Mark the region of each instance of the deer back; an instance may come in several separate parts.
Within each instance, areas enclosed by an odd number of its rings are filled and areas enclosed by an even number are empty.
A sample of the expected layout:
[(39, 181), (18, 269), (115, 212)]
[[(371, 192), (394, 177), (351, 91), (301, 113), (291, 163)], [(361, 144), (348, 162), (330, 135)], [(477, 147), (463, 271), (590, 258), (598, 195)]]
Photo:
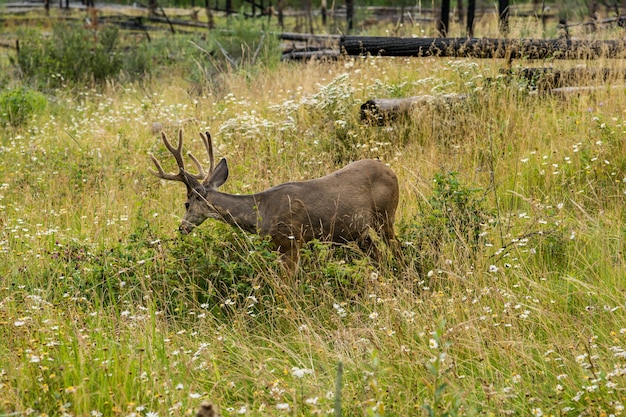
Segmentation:
[(255, 196), (259, 217), (259, 232), (271, 236), (280, 246), (288, 244), (293, 240), (304, 241), (319, 239), (341, 242), (361, 239), (370, 227), (381, 234), (385, 238), (393, 239), (393, 224), (399, 196), (397, 177), (391, 169), (381, 162), (376, 160), (367, 159), (354, 162), (339, 170), (323, 177), (307, 181), (285, 183), (271, 188)]

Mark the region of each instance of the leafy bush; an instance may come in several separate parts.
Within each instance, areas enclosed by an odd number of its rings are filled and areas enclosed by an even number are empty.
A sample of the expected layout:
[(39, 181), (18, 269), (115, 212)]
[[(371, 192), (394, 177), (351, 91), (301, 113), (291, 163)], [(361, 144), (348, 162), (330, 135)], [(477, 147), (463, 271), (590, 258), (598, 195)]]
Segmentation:
[(488, 217), (483, 206), (484, 201), (483, 190), (479, 188), (471, 188), (464, 185), (458, 180), (456, 172), (444, 174), (438, 173), (434, 178), (435, 187), (430, 201), (432, 210), (426, 221), (438, 228), (443, 227), (453, 239), (460, 238), (476, 244), (479, 236), (481, 224)]
[(42, 94), (26, 87), (19, 87), (17, 88), (8, 90), (0, 94), (0, 124), (5, 125), (10, 125), (14, 127), (20, 126), (27, 122), (29, 118), (45, 109), (47, 105), (47, 98)]
[[(217, 223), (211, 228), (199, 229), (191, 235), (181, 237), (171, 249), (173, 260), (172, 268), (167, 275), (171, 282), (184, 280), (191, 291), (197, 294), (198, 302), (209, 306), (214, 314), (220, 315), (220, 306), (228, 300), (227, 306), (235, 308), (246, 303), (246, 297), (252, 293), (252, 289), (258, 276), (264, 272), (272, 274), (271, 269), (278, 266), (275, 252), (271, 250), (269, 241), (255, 235), (247, 235), (227, 225)], [(212, 231), (213, 235), (206, 235)]]
[(406, 243), (405, 251), (408, 258), (415, 259), (420, 271), (429, 270), (434, 259), (428, 259), (429, 255), (436, 257), (445, 247), (449, 243), (455, 242), (456, 250), (464, 249), (470, 255), (478, 245), (482, 226), (493, 217), (493, 213), (486, 208), (483, 190), (479, 188), (471, 188), (461, 183), (457, 173), (437, 173), (433, 179), (434, 185), (433, 192), (424, 211), (422, 224), (411, 222), (399, 225), (400, 234)]
[(278, 39), (264, 30), (261, 24), (247, 19), (232, 17), (229, 21), (229, 31), (225, 32), (217, 31), (206, 37), (182, 37), (182, 47), (176, 54), (185, 54), (178, 59), (178, 65), (183, 68), (186, 79), (197, 89), (201, 90), (207, 87), (220, 88), (224, 75), (234, 72), (239, 72), (251, 78), (261, 71), (278, 64), (280, 55)]
[(119, 31), (112, 27), (107, 27), (96, 35), (92, 32), (79, 26), (65, 25), (58, 25), (53, 28), (52, 36), (46, 39), (34, 32), (27, 32), (23, 35), (21, 45), (17, 55), (16, 63), (25, 79), (32, 80), (37, 86), (57, 88), (69, 84), (92, 82), (98, 83), (119, 77), (122, 72), (134, 76), (142, 76), (148, 68), (146, 64), (146, 56), (129, 56), (138, 53), (145, 53), (144, 49), (124, 50), (120, 40)]
[(24, 78), (43, 88), (54, 88), (81, 83), (101, 83), (107, 80), (122, 78), (136, 79), (175, 67), (184, 74), (190, 82), (201, 87), (207, 83), (215, 83), (217, 75), (235, 70), (244, 70), (254, 72), (253, 68), (275, 64), (279, 62), (278, 40), (264, 31), (256, 23), (241, 19), (232, 19), (232, 32), (224, 33), (216, 32), (210, 36), (179, 35), (159, 37), (135, 46), (124, 39), (117, 28), (108, 26), (96, 33), (79, 26), (58, 24), (54, 27), (51, 36), (46, 38), (34, 31), (22, 33), (20, 49), (14, 62)]
[(239, 17), (234, 17), (230, 19), (229, 32), (215, 32), (214, 36), (211, 40), (211, 50), (215, 52), (215, 56), (219, 57), (223, 55), (220, 59), (226, 58), (232, 64), (238, 66), (248, 66), (252, 64), (266, 64), (264, 65), (276, 64), (280, 55), (278, 51), (279, 44), (277, 38), (268, 34), (264, 29), (263, 25), (245, 18)]

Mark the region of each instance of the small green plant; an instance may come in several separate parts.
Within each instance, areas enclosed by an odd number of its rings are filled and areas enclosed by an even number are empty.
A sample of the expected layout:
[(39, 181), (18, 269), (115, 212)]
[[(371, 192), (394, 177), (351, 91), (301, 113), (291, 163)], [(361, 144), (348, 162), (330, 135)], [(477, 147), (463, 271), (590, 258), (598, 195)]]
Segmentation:
[(0, 94), (0, 124), (5, 125), (10, 125), (14, 127), (18, 127), (24, 124), (34, 115), (41, 112), (46, 108), (48, 101), (45, 95), (26, 87), (19, 87), (17, 88), (8, 90)]
[(428, 220), (438, 224), (436, 226), (444, 226), (447, 231), (452, 238), (462, 237), (473, 243), (477, 242), (481, 224), (488, 216), (484, 206), (483, 190), (479, 188), (473, 188), (463, 185), (458, 178), (458, 173), (453, 172), (444, 174), (440, 173), (435, 174), (433, 195), (430, 200), (432, 210)]
[(483, 190), (479, 188), (471, 188), (461, 183), (457, 173), (437, 173), (433, 180), (434, 186), (432, 195), (428, 200), (428, 206), (425, 213), (422, 228), (422, 239), (426, 239), (431, 247), (438, 250), (449, 242), (457, 242), (470, 251), (475, 247), (479, 240), (481, 226), (492, 214), (486, 209)]
[(354, 117), (353, 110), (359, 103), (355, 95), (355, 88), (351, 85), (349, 74), (344, 73), (337, 76), (329, 83), (325, 85), (318, 85), (318, 92), (305, 98), (302, 103), (306, 108), (309, 115), (320, 119), (320, 127), (327, 131), (327, 139), (321, 141), (322, 149), (333, 155), (336, 161), (342, 164), (358, 158), (359, 137), (357, 133), (359, 121)]
[(433, 180), (434, 186), (432, 194), (427, 200), (427, 204), (422, 208), (423, 216), (421, 224), (413, 220), (399, 225), (399, 234), (405, 243), (404, 248), (405, 257), (412, 260), (415, 269), (422, 272), (430, 270), (437, 256), (445, 249), (446, 245), (453, 243), (456, 250), (462, 250), (469, 255), (475, 255), (475, 250), (478, 246), (483, 226), (493, 217), (493, 213), (487, 208), (483, 190), (479, 188), (474, 188), (464, 185), (459, 179), (457, 173), (437, 173)]
[(429, 378), (425, 382), (428, 394), (428, 398), (422, 407), (425, 411), (428, 417), (453, 417), (472, 414), (465, 409), (463, 397), (460, 394), (448, 381), (448, 375), (451, 371), (451, 367), (447, 352), (452, 344), (444, 339), (445, 325), (445, 320), (442, 320), (435, 331), (431, 335), (429, 342), (429, 348), (434, 354), (425, 364)]
[(387, 399), (386, 393), (379, 379), (385, 371), (381, 367), (381, 363), (378, 350), (374, 350), (370, 352), (370, 368), (367, 372), (364, 381), (365, 385), (364, 390), (368, 397), (363, 402), (365, 406), (364, 414), (370, 417), (380, 417), (385, 415), (385, 403)]

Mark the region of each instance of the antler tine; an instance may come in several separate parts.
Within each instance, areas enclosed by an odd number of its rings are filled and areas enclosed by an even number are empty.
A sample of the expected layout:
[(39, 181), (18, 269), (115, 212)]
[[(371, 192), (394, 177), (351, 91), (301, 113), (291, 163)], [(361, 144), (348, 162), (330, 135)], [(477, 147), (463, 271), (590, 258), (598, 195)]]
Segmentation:
[(191, 174), (187, 172), (187, 174), (192, 176), (199, 180), (203, 180), (210, 176), (214, 169), (214, 159), (212, 145), (211, 137), (208, 131), (204, 134), (200, 131), (200, 136), (207, 151), (209, 155), (210, 163), (209, 170), (207, 174), (198, 159), (190, 152), (187, 153), (199, 172), (198, 174)]
[(157, 171), (156, 171), (152, 169), (148, 169), (149, 172), (158, 177), (162, 179), (169, 180), (178, 180), (182, 181), (181, 177), (177, 174), (169, 174), (164, 171), (160, 163), (155, 156), (151, 153), (149, 153), (149, 155), (155, 165), (157, 169)]
[(200, 136), (209, 156), (210, 164), (208, 173), (205, 172), (204, 169), (198, 159), (190, 152), (188, 152), (188, 155), (193, 162), (197, 168), (199, 172), (197, 175), (191, 174), (191, 175), (200, 180), (204, 180), (211, 175), (214, 169), (214, 156), (211, 137), (208, 131), (204, 134), (200, 131)]
[(203, 180), (206, 176), (207, 175), (204, 170), (201, 164), (195, 156), (190, 152), (187, 153), (187, 154), (194, 164), (200, 173), (196, 174), (192, 174), (188, 173), (188, 175), (190, 175), (196, 178), (196, 179)]
[(160, 163), (154, 155), (150, 153), (150, 157), (157, 168), (157, 172), (151, 169), (149, 171), (156, 176), (162, 179), (169, 180), (180, 181), (187, 184), (184, 171), (184, 162), (182, 156), (182, 143), (183, 145), (182, 128), (179, 132), (179, 137), (178, 144), (176, 148), (170, 143), (166, 136), (165, 132), (161, 132), (163, 142), (166, 147), (174, 157), (177, 163), (179, 170), (177, 174), (166, 173), (163, 169)]
[(214, 155), (212, 143), (212, 139), (210, 134), (207, 130), (204, 134), (200, 133), (200, 135), (207, 151), (209, 156), (210, 164), (209, 175), (213, 173), (214, 167)]
[(210, 169), (207, 174), (198, 159), (190, 152), (187, 153), (190, 158), (198, 170), (198, 174), (192, 174), (185, 170), (184, 162), (182, 154), (183, 140), (183, 132), (180, 128), (178, 135), (178, 143), (175, 148), (168, 139), (165, 132), (161, 132), (163, 142), (165, 146), (175, 158), (179, 170), (178, 174), (166, 173), (157, 159), (153, 154), (149, 154), (158, 171), (149, 169), (150, 172), (161, 179), (180, 181), (188, 185), (188, 176), (199, 180), (203, 180), (209, 176), (213, 172), (214, 166), (214, 160), (211, 139), (209, 133), (205, 135), (200, 133), (203, 142), (209, 154), (210, 160)]
[(180, 170), (184, 170), (184, 163), (182, 155), (183, 135), (182, 129), (180, 129), (178, 133), (179, 138), (178, 139), (178, 144), (176, 148), (174, 148), (167, 138), (165, 132), (161, 131), (162, 139), (166, 147), (174, 157)]

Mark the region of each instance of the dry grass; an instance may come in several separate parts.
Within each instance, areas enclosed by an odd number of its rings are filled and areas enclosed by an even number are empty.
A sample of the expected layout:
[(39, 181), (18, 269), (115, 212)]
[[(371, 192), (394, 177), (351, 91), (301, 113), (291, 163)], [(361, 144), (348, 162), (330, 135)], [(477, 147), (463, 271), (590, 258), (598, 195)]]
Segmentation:
[[(370, 59), (345, 59), (335, 63), (284, 64), (253, 79), (238, 73), (225, 75), (220, 89), (197, 96), (181, 78), (159, 79), (148, 85), (111, 85), (103, 91), (85, 89), (80, 95), (58, 94), (57, 103), (21, 129), (2, 129), (0, 153), (0, 359), (1, 414), (54, 415), (189, 415), (205, 400), (219, 404), (222, 415), (313, 415), (333, 412), (336, 364), (343, 362), (343, 410), (345, 415), (415, 415), (453, 411), (463, 415), (622, 415), (626, 382), (626, 335), (624, 262), (625, 90), (603, 88), (565, 99), (529, 94), (523, 83), (498, 76), (501, 61)], [(178, 237), (175, 230), (183, 212), (184, 192), (180, 185), (163, 183), (148, 174), (148, 152), (164, 152), (152, 126), (158, 121), (171, 135), (181, 126), (194, 153), (202, 155), (197, 130), (211, 130), (219, 156), (228, 157), (232, 175), (223, 190), (234, 193), (250, 193), (284, 181), (321, 176), (355, 158), (380, 157), (397, 172), (402, 190), (397, 227), (406, 258), (376, 265), (353, 248), (334, 249), (320, 243), (306, 250), (302, 272), (292, 279), (283, 277), (263, 242), (209, 221), (193, 237)], [(457, 107), (442, 109), (417, 108), (410, 119), (382, 127), (366, 126), (358, 118), (358, 104), (375, 97), (447, 93), (464, 92), (472, 97)], [(459, 182), (455, 195), (436, 194), (433, 179), (439, 174), (447, 187)], [(621, 61), (598, 61), (593, 65), (624, 69)], [(459, 207), (461, 196), (471, 209)]]

